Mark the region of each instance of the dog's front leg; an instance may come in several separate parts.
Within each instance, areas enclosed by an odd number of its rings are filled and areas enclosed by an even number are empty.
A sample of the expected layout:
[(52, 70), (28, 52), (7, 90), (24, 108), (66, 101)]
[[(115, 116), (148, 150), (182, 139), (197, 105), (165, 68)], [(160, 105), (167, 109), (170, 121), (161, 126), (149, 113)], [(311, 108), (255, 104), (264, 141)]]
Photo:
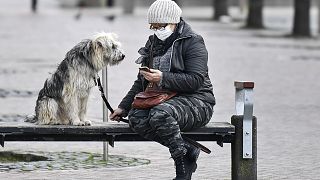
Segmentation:
[(84, 123), (84, 124), (89, 126), (91, 125), (91, 121), (90, 120), (86, 120), (85, 116), (86, 116), (87, 109), (87, 105), (88, 99), (89, 96), (87, 96), (79, 98), (79, 115), (80, 121)]
[(79, 105), (78, 98), (76, 97), (72, 97), (72, 99), (71, 97), (67, 103), (66, 103), (68, 108), (66, 112), (70, 121), (70, 122), (72, 125), (81, 126), (85, 125), (84, 122), (81, 122), (79, 116), (78, 117), (79, 113)]

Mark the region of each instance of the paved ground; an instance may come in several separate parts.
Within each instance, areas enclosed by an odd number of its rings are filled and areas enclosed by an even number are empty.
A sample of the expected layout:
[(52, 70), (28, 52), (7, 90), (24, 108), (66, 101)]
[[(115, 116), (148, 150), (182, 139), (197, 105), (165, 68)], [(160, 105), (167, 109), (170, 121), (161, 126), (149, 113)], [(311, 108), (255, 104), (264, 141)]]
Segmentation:
[[(234, 112), (234, 95), (233, 80), (251, 80), (256, 82), (254, 112), (258, 119), (258, 179), (320, 179), (320, 146), (317, 142), (320, 135), (320, 123), (319, 119), (320, 111), (320, 79), (320, 39), (297, 39), (285, 38), (281, 36), (290, 32), (292, 9), (265, 9), (267, 30), (259, 31), (251, 31), (240, 29), (241, 22), (229, 24), (215, 23), (207, 20), (211, 13), (209, 8), (198, 9), (194, 8), (184, 10), (186, 18), (196, 31), (203, 35), (209, 52), (210, 77), (212, 78), (217, 99), (217, 104), (213, 121), (230, 121), (230, 117)], [(36, 15), (29, 12), (29, 1), (0, 1), (0, 117), (2, 121), (9, 120), (20, 115), (32, 114), (37, 94), (49, 72), (53, 72), (57, 65), (63, 58), (67, 51), (82, 39), (90, 37), (96, 31), (112, 31), (118, 33), (126, 53), (126, 59), (120, 66), (109, 68), (109, 94), (110, 102), (113, 106), (117, 105), (131, 85), (137, 72), (137, 67), (133, 62), (138, 56), (137, 49), (145, 44), (146, 36), (151, 33), (144, 17), (145, 9), (139, 9), (134, 16), (118, 15), (112, 23), (105, 16), (113, 13), (121, 14), (119, 9), (112, 10), (94, 9), (84, 10), (80, 19), (75, 19), (78, 9), (59, 9), (54, 1), (40, 1), (40, 10)], [(125, 168), (55, 171), (35, 171), (31, 173), (0, 173), (0, 179), (115, 179), (119, 180), (132, 179), (171, 179), (174, 175), (173, 162), (166, 149), (155, 143), (140, 143), (116, 143), (116, 148), (109, 150), (112, 154), (151, 159), (151, 164), (145, 166)], [(230, 179), (230, 146), (226, 144), (223, 149), (213, 143), (207, 142), (206, 145), (213, 149), (213, 155), (200, 154), (198, 170), (194, 175), (194, 179), (204, 180), (219, 179)], [(7, 143), (3, 150), (48, 151), (52, 152), (69, 151), (101, 152), (102, 143), (47, 143), (43, 142), (31, 143)], [(100, 95), (95, 88), (90, 99), (88, 117), (96, 121), (101, 121), (102, 116)], [(316, 10), (312, 11), (313, 32), (316, 31)], [(233, 13), (237, 16), (237, 11), (233, 9)]]

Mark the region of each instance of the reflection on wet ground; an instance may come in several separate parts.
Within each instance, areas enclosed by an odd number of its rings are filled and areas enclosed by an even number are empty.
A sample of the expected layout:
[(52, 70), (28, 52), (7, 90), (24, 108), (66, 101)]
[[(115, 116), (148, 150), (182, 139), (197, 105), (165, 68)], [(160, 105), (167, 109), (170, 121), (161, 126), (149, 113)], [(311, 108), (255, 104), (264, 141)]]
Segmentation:
[(26, 116), (27, 115), (15, 114), (0, 114), (0, 122), (23, 122)]
[(37, 95), (37, 92), (34, 91), (22, 90), (5, 89), (1, 89), (0, 87), (0, 98), (17, 97), (21, 97), (23, 98), (28, 97), (32, 97)]
[(312, 61), (320, 61), (320, 56), (306, 56), (300, 55), (302, 56), (294, 56), (293, 55), (292, 60), (297, 60)]
[(276, 49), (278, 48), (287, 49), (304, 50), (316, 51), (320, 51), (320, 46), (316, 45), (298, 44), (285, 44), (267, 43), (260, 43), (252, 42), (247, 45), (251, 47), (268, 48), (272, 48)]
[(25, 71), (24, 71), (16, 69), (6, 69), (0, 68), (0, 75), (6, 75), (15, 74), (22, 73), (20, 74), (25, 73), (27, 72)]

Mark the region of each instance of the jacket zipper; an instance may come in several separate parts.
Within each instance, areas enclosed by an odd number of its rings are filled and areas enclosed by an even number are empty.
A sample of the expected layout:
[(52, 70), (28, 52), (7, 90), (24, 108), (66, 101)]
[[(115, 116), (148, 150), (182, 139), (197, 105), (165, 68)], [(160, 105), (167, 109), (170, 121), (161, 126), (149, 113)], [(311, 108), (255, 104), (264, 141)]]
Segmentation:
[(190, 36), (187, 36), (183, 37), (176, 39), (173, 43), (171, 47), (172, 49), (171, 48), (171, 53), (169, 61), (170, 62), (169, 71), (170, 73), (171, 68), (171, 64), (173, 53), (174, 45), (176, 41), (188, 38), (192, 37)]

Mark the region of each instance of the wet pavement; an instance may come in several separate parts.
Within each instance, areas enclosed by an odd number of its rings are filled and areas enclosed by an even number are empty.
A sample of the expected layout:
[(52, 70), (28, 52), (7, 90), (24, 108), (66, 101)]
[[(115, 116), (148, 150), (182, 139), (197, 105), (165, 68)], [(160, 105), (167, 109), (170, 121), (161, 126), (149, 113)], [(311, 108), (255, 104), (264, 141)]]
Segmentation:
[[(258, 179), (320, 179), (320, 146), (317, 142), (320, 135), (320, 103), (320, 42), (319, 38), (305, 39), (296, 39), (284, 37), (290, 32), (292, 21), (292, 10), (288, 8), (266, 8), (264, 12), (267, 29), (259, 31), (241, 29), (241, 22), (226, 24), (209, 21), (211, 9), (205, 8), (184, 8), (185, 18), (192, 26), (194, 30), (203, 35), (209, 52), (209, 73), (214, 85), (214, 89), (217, 100), (213, 121), (229, 121), (234, 111), (234, 80), (250, 80), (256, 83), (254, 91), (254, 114), (258, 119)], [(40, 1), (38, 14), (30, 14), (29, 1), (10, 0), (0, 2), (0, 121), (12, 121), (25, 115), (33, 113), (37, 94), (46, 79), (63, 59), (66, 52), (83, 39), (88, 38), (96, 32), (103, 31), (117, 33), (126, 53), (126, 59), (118, 66), (108, 68), (108, 93), (111, 105), (116, 106), (131, 86), (139, 68), (133, 63), (138, 57), (137, 51), (145, 42), (150, 33), (145, 17), (146, 9), (142, 8), (137, 9), (134, 16), (122, 15), (120, 9), (84, 9), (81, 16), (77, 19), (78, 9), (60, 9), (55, 1)], [(118, 168), (99, 168), (80, 170), (38, 170), (30, 172), (0, 172), (0, 179), (113, 179), (117, 180), (136, 179), (171, 179), (174, 175), (173, 161), (169, 157), (167, 149), (155, 143), (147, 142), (116, 143), (114, 148), (109, 149), (111, 155), (120, 155), (151, 160), (150, 164), (141, 166)], [(199, 159), (198, 168), (192, 179), (206, 180), (219, 179), (230, 179), (231, 159), (230, 145), (226, 144), (223, 148), (211, 142), (204, 142), (213, 151), (213, 155), (201, 154)], [(102, 142), (8, 142), (1, 151), (15, 150), (20, 151), (63, 152), (81, 152), (102, 153)], [(88, 119), (95, 121), (102, 121), (102, 103), (98, 89), (93, 89), (88, 106)], [(311, 11), (314, 35), (316, 31), (317, 14), (315, 9)], [(237, 10), (232, 8), (232, 13), (236, 16)], [(114, 21), (110, 21), (110, 16), (115, 15)]]

